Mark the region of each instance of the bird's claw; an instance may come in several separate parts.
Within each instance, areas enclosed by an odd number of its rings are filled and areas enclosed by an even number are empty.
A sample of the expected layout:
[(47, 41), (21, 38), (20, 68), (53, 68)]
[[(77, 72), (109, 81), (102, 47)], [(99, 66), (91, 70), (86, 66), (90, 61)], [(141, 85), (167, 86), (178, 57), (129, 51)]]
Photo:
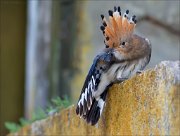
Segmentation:
[(113, 83), (120, 83), (128, 79), (129, 78), (117, 78), (117, 80)]
[(138, 70), (136, 73), (136, 74), (140, 74), (144, 71), (141, 70)]

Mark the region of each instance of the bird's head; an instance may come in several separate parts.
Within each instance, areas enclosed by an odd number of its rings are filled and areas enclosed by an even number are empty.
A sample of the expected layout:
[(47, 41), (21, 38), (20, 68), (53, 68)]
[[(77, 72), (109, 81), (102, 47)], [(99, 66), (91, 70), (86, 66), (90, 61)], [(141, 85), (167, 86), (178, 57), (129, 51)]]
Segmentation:
[(111, 50), (116, 58), (116, 59), (121, 60), (136, 59), (144, 56), (151, 52), (151, 45), (148, 39), (146, 38), (141, 37), (133, 33), (137, 22), (136, 17), (135, 15), (129, 18), (128, 13), (129, 15), (129, 10), (125, 10), (127, 11), (122, 15), (121, 16), (121, 11), (120, 7), (114, 7), (114, 12), (111, 10), (109, 10), (109, 23), (104, 16), (105, 15), (101, 15), (102, 20), (102, 24), (103, 24), (100, 28), (103, 32), (103, 34), (105, 38), (104, 42), (106, 46), (106, 49), (104, 50)]

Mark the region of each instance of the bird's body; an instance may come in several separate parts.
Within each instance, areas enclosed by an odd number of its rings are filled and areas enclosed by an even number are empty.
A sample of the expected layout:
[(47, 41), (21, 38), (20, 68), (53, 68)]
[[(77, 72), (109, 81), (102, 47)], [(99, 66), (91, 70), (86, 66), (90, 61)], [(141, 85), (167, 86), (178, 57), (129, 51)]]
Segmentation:
[(132, 33), (135, 26), (136, 21), (134, 15), (129, 21), (128, 17), (129, 10), (121, 17), (120, 7), (117, 8), (119, 9), (115, 8), (114, 14), (112, 11), (109, 11), (110, 18), (110, 24), (106, 21), (103, 15), (101, 16), (103, 21), (103, 26), (101, 26), (101, 30), (102, 30), (105, 37), (105, 43), (106, 47), (101, 53), (96, 56), (93, 63), (87, 76), (83, 87), (81, 93), (77, 106), (76, 113), (85, 119), (89, 123), (94, 126), (98, 121), (103, 110), (106, 97), (108, 89), (110, 85), (117, 82), (121, 82), (133, 76), (139, 71), (143, 70), (150, 60), (151, 54), (151, 46), (149, 40), (141, 37)]

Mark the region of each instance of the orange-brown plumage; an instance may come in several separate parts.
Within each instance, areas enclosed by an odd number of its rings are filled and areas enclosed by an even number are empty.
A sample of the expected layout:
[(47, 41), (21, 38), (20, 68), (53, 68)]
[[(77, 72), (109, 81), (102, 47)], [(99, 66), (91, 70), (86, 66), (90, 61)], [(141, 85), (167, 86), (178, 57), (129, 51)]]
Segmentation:
[(147, 54), (143, 53), (146, 52), (150, 51), (149, 46), (145, 46), (149, 44), (151, 44), (146, 39), (141, 37), (134, 34), (133, 34), (136, 24), (136, 17), (135, 15), (130, 18), (129, 17), (128, 18), (129, 10), (125, 10), (127, 11), (122, 15), (121, 14), (120, 7), (116, 8), (115, 6), (114, 11), (109, 10), (109, 23), (103, 15), (101, 15), (103, 21), (106, 25), (103, 26), (103, 31), (105, 38), (106, 49), (107, 48), (113, 48), (116, 52), (120, 52), (119, 53), (122, 58), (130, 59), (134, 59), (145, 56)]
[[(133, 31), (135, 24), (134, 22), (130, 22), (130, 20), (128, 20), (127, 15), (129, 11), (127, 10), (125, 15), (123, 15), (123, 17), (119, 14), (121, 14), (119, 10), (118, 12), (116, 8), (116, 11), (114, 12), (110, 10), (109, 11), (109, 16), (110, 14), (109, 19), (110, 23), (106, 20), (104, 16), (102, 17), (103, 23), (104, 26), (104, 22), (106, 24), (103, 31), (105, 36), (107, 37), (108, 36), (111, 40), (112, 42), (113, 40), (113, 44), (111, 42), (109, 43), (108, 40), (104, 39), (107, 41), (105, 42), (109, 44), (109, 45), (108, 46), (112, 48), (113, 47), (117, 47), (119, 43), (120, 44), (122, 40), (127, 39), (130, 34), (131, 36), (131, 34)], [(113, 45), (114, 43), (114, 46), (111, 45)]]

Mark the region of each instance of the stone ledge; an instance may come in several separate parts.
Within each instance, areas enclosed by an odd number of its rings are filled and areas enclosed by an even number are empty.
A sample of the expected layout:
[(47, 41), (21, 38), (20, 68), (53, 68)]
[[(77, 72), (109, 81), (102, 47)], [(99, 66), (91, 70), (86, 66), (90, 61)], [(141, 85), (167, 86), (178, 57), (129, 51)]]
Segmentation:
[(111, 87), (108, 93), (108, 95), (105, 109), (101, 118), (99, 122), (98, 126), (91, 126), (86, 124), (84, 120), (79, 118), (75, 113), (75, 108), (76, 107), (72, 106), (58, 113), (43, 120), (37, 121), (30, 125), (23, 128), (17, 133), (9, 134), (14, 136), (19, 135), (180, 135), (180, 128), (179, 130), (180, 122), (180, 62), (178, 61), (174, 62), (164, 61), (157, 65), (154, 69), (148, 70), (120, 84), (116, 84)]

